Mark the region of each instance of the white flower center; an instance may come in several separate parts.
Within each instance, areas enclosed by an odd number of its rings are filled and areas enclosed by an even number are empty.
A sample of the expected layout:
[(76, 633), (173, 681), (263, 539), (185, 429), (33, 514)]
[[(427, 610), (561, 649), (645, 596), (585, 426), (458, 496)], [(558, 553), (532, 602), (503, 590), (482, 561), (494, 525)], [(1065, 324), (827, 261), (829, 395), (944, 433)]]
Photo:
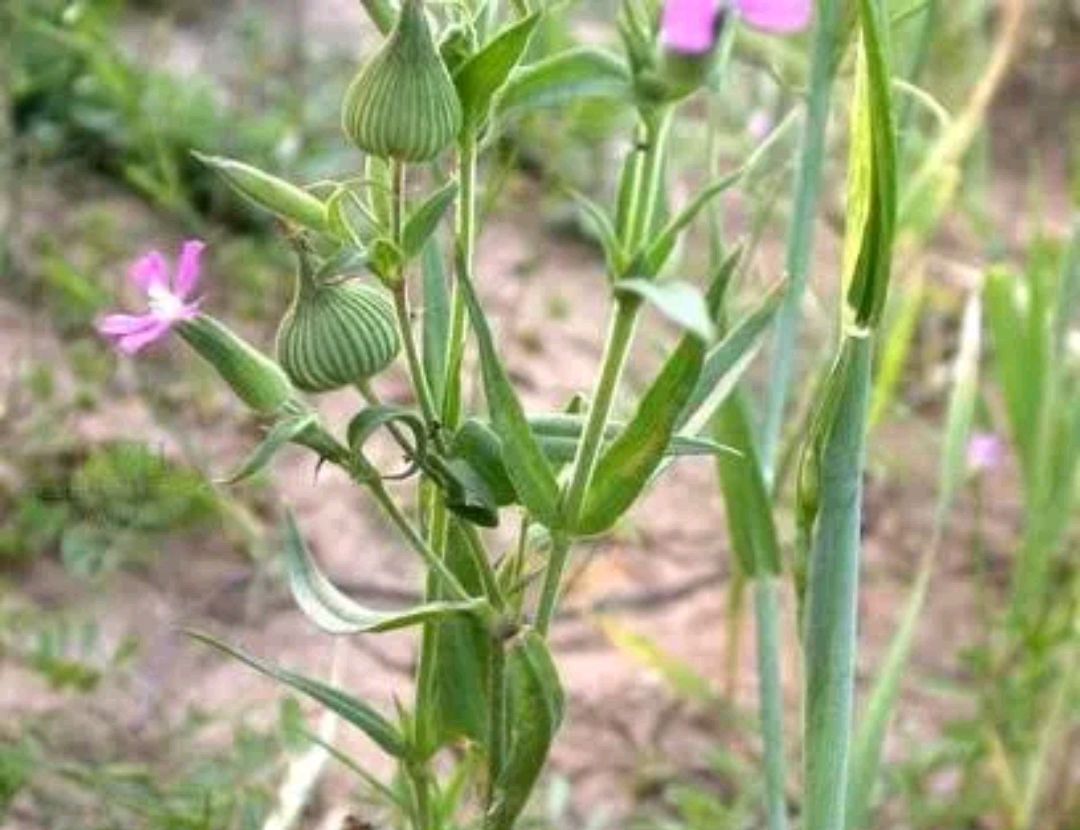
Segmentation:
[(185, 306), (184, 301), (178, 296), (162, 285), (154, 285), (148, 290), (149, 309), (157, 316), (168, 321), (175, 321), (181, 317)]

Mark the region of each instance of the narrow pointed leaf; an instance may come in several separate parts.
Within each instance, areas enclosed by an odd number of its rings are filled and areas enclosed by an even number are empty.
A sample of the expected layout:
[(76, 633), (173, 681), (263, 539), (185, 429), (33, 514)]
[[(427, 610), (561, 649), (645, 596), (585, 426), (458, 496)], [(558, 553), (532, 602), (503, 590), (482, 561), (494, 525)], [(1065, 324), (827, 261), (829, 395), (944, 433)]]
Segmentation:
[(234, 484), (253, 476), (265, 468), (276, 454), (286, 445), (297, 438), (319, 420), (315, 413), (309, 412), (298, 415), (286, 417), (277, 421), (257, 447), (240, 466), (225, 479), (225, 484)]
[(458, 191), (458, 184), (452, 180), (427, 198), (409, 217), (403, 230), (402, 246), (406, 259), (411, 259), (419, 254), (454, 201)]
[(706, 342), (711, 341), (715, 335), (715, 328), (704, 297), (700, 290), (692, 284), (680, 281), (655, 282), (642, 279), (624, 279), (617, 282), (615, 290), (633, 294), (644, 299), (672, 322)]
[(443, 259), (435, 238), (431, 238), (424, 247), (421, 260), (423, 285), (422, 360), (437, 410), (442, 412), (450, 323), (450, 299)]
[(464, 122), (463, 130), (467, 132), (475, 131), (486, 120), (495, 95), (505, 83), (523, 55), (533, 32), (541, 16), (539, 12), (535, 12), (504, 29), (458, 70), (453, 79), (462, 103)]
[(632, 82), (629, 69), (622, 59), (608, 52), (592, 47), (577, 47), (525, 66), (515, 69), (498, 97), (497, 106), (501, 113), (528, 111), (550, 106), (564, 106), (574, 101), (590, 98), (605, 98), (629, 101), (632, 97)]
[(630, 507), (646, 486), (661, 463), (677, 427), (678, 421), (700, 378), (705, 352), (704, 343), (696, 336), (686, 335), (682, 339), (640, 402), (636, 412), (620, 435), (605, 449), (598, 461), (575, 532), (590, 535), (608, 530)]
[(331, 634), (348, 634), (386, 631), (407, 627), (454, 614), (466, 613), (478, 610), (483, 604), (482, 600), (464, 602), (439, 601), (426, 603), (399, 611), (379, 611), (365, 607), (347, 596), (334, 586), (317, 566), (300, 533), (294, 518), (289, 514), (286, 525), (285, 556), (287, 578), (295, 600), (307, 617), (321, 629)]
[(512, 830), (533, 791), (546, 762), (551, 745), (562, 721), (565, 707), (564, 695), (558, 673), (544, 640), (530, 629), (514, 643), (507, 658), (507, 681), (511, 730), (507, 759), (495, 782), (491, 806), (484, 820), (483, 830)]
[(408, 756), (408, 746), (404, 737), (395, 725), (368, 704), (324, 683), (264, 661), (204, 633), (188, 630), (189, 636), (230, 656), (255, 670), (316, 701), (362, 731), (392, 757), (403, 759)]
[(496, 349), (493, 336), (470, 279), (462, 273), (459, 285), (466, 304), (479, 349), (484, 388), (493, 427), (501, 440), (508, 473), (523, 504), (540, 523), (557, 528), (559, 521), (559, 488), (553, 471), (530, 428), (522, 407)]

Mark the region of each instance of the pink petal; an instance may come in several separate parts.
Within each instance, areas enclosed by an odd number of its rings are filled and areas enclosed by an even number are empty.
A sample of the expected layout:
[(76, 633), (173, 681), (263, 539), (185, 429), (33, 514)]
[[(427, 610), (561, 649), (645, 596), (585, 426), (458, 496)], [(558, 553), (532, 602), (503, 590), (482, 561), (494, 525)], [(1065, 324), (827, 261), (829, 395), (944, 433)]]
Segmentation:
[(129, 277), (142, 291), (149, 293), (151, 287), (157, 286), (168, 289), (168, 265), (162, 254), (155, 250), (146, 254), (134, 263), (129, 270)]
[(810, 23), (812, 12), (812, 0), (736, 0), (736, 4), (743, 18), (751, 25), (764, 30), (779, 33), (793, 33), (806, 28)]
[(149, 326), (158, 322), (157, 318), (151, 314), (138, 315), (120, 314), (113, 314), (105, 317), (96, 323), (96, 330), (104, 336), (113, 337), (129, 334), (145, 330)]
[(200, 271), (200, 258), (206, 244), (200, 240), (188, 240), (183, 245), (175, 275), (173, 285), (173, 292), (182, 299), (188, 299), (197, 288)]
[(122, 335), (116, 338), (116, 344), (119, 350), (128, 355), (133, 355), (148, 345), (166, 336), (172, 327), (168, 321), (153, 318), (153, 323), (143, 330), (129, 334)]
[(718, 17), (720, 8), (718, 0), (668, 0), (664, 6), (661, 24), (662, 39), (665, 46), (677, 52), (692, 55), (704, 54), (713, 48), (716, 40)]

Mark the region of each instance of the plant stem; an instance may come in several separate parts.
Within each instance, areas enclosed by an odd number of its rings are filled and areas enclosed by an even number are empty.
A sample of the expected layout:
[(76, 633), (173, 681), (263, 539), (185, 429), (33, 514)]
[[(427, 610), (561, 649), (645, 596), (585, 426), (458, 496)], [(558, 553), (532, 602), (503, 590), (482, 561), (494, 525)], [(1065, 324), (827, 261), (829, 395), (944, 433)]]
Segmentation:
[[(570, 482), (563, 494), (562, 505), (563, 526), (572, 532), (578, 521), (601, 448), (616, 394), (627, 360), (636, 327), (641, 301), (636, 296), (617, 295), (602, 358), (600, 374), (589, 408), (588, 418), (573, 462)], [(635, 162), (633, 188), (624, 237), (625, 250), (634, 251), (642, 242), (652, 226), (661, 185), (668, 136), (674, 109), (667, 108), (642, 119), (639, 131), (643, 148)], [(552, 539), (552, 552), (546, 571), (538, 607), (536, 627), (541, 636), (547, 635), (558, 602), (560, 586), (570, 552), (571, 538), (565, 533), (554, 533)]]
[(393, 500), (375, 471), (366, 469), (357, 478), (360, 483), (366, 486), (394, 524), (427, 565), (443, 579), (452, 594), (458, 599), (467, 600), (472, 598), (469, 593), (427, 542), (416, 529)]
[(505, 602), (493, 568), (489, 559), (487, 549), (476, 526), (466, 521), (460, 521), (459, 525), (462, 530), (471, 553), (471, 557), (479, 575), (484, 592), (495, 608), (500, 609), (504, 606)]
[(488, 777), (487, 806), (490, 811), (498, 777), (504, 765), (507, 721), (506, 694), (506, 659), (505, 642), (500, 632), (495, 632), (492, 638), (489, 671), (488, 750)]
[(416, 830), (434, 830), (435, 825), (432, 810), (430, 793), (431, 779), (429, 771), (423, 765), (412, 763), (405, 765), (405, 771), (413, 789), (415, 800), (415, 810)]
[(764, 746), (766, 808), (769, 830), (787, 830), (786, 778), (786, 763), (784, 755), (783, 716), (784, 707), (782, 686), (779, 611), (779, 579), (764, 574), (754, 580), (754, 595), (757, 647), (757, 662), (759, 681), (759, 702), (761, 729)]
[[(429, 432), (436, 444), (441, 444), (438, 414), (412, 329), (412, 318), (407, 281), (403, 267), (393, 284), (392, 293), (399, 332), (403, 343), (413, 388)], [(391, 163), (392, 191), (391, 230), (394, 242), (401, 248), (404, 221), (406, 194), (405, 186), (406, 170), (405, 164), (395, 158)]]
[[(476, 239), (476, 201), (477, 149), (474, 136), (466, 136), (461, 143), (459, 153), (459, 191), (455, 221), (455, 269), (458, 282), (472, 278)], [(443, 424), (449, 429), (455, 429), (461, 417), (461, 378), (460, 373), (466, 341), (466, 320), (464, 300), (459, 287), (455, 282), (451, 303), (451, 319), (444, 388)]]
[(813, 536), (805, 609), (805, 707), (804, 730), (805, 777), (804, 830), (844, 830), (849, 771), (856, 650), (857, 605), (863, 470), (871, 372), (872, 336), (865, 334), (845, 335), (837, 371), (829, 381), (836, 384), (837, 403), (824, 437), (820, 458), (820, 507)]
[(834, 76), (840, 53), (840, 42), (845, 33), (842, 24), (843, 0), (822, 0), (817, 6), (818, 12), (810, 77), (810, 88), (801, 144), (801, 154), (795, 188), (793, 219), (788, 239), (785, 267), (791, 284), (778, 317), (761, 443), (763, 470), (767, 486), (771, 487), (775, 471), (775, 462), (793, 369), (793, 359), (812, 251), (826, 147), (826, 136)]

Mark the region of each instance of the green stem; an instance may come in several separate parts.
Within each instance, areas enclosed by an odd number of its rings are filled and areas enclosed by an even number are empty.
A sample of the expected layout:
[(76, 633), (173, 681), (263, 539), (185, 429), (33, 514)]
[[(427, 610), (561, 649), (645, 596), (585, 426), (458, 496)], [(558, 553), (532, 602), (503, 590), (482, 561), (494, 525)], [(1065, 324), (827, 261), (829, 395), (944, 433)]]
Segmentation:
[[(438, 446), (441, 442), (438, 414), (413, 332), (411, 307), (409, 298), (407, 281), (403, 267), (392, 287), (392, 293), (397, 323), (405, 351), (411, 382), (429, 432)], [(406, 204), (406, 165), (395, 158), (391, 163), (392, 191), (391, 230), (394, 242), (401, 248)]]
[(506, 693), (506, 658), (505, 643), (500, 632), (495, 632), (492, 643), (489, 671), (488, 748), (488, 775), (487, 808), (486, 812), (490, 812), (498, 778), (504, 764), (507, 720)]
[(804, 830), (845, 830), (857, 642), (856, 634), (863, 470), (871, 372), (872, 337), (846, 334), (842, 347), (846, 360), (838, 361), (839, 372), (829, 381), (835, 383), (836, 405), (826, 426), (820, 453), (820, 506), (813, 534), (805, 609), (804, 653), (806, 666), (804, 736), (805, 770)]
[(769, 830), (787, 830), (786, 776), (783, 727), (784, 706), (782, 685), (779, 606), (778, 602), (779, 580), (770, 576), (762, 576), (754, 580), (754, 594), (757, 647), (757, 664), (759, 680), (759, 706), (762, 738), (764, 743), (766, 808)]
[(793, 219), (787, 246), (786, 267), (790, 286), (778, 316), (774, 352), (772, 361), (761, 444), (764, 473), (767, 485), (771, 486), (775, 470), (775, 463), (793, 370), (793, 361), (799, 326), (802, 303), (806, 288), (820, 194), (826, 146), (826, 135), (834, 77), (843, 31), (843, 0), (823, 0), (817, 5), (818, 13), (810, 78), (810, 90), (801, 144), (801, 154), (795, 189)]
[(427, 768), (419, 764), (406, 764), (405, 770), (413, 790), (415, 803), (415, 814), (416, 830), (434, 830), (435, 824), (431, 802), (431, 776)]
[(408, 542), (430, 568), (438, 573), (456, 599), (467, 600), (473, 598), (457, 578), (420, 534), (393, 500), (375, 470), (364, 470), (357, 477), (358, 481), (369, 489), (373, 496)]
[(468, 545), (473, 563), (477, 570), (485, 594), (497, 610), (503, 608), (505, 601), (493, 568), (489, 559), (486, 547), (476, 526), (469, 522), (463, 520), (460, 524)]
[[(462, 140), (459, 152), (459, 191), (455, 221), (455, 267), (458, 282), (472, 277), (476, 238), (476, 201), (477, 149), (474, 137), (468, 136)], [(460, 289), (455, 282), (451, 303), (451, 319), (444, 388), (443, 422), (448, 429), (455, 429), (461, 417), (461, 379), (460, 372), (466, 343), (466, 310)]]
[[(563, 494), (562, 507), (564, 527), (574, 529), (581, 513), (596, 464), (635, 332), (641, 301), (635, 297), (619, 295), (604, 346), (600, 375), (591, 401), (584, 431), (573, 462), (570, 482)], [(652, 227), (662, 182), (667, 143), (674, 110), (667, 108), (643, 118), (639, 129), (643, 149), (635, 163), (630, 205), (627, 216), (624, 243), (627, 250), (633, 251), (639, 246)], [(536, 628), (543, 637), (547, 635), (558, 602), (561, 583), (570, 551), (570, 536), (557, 532), (552, 539), (553, 545), (538, 606)]]

